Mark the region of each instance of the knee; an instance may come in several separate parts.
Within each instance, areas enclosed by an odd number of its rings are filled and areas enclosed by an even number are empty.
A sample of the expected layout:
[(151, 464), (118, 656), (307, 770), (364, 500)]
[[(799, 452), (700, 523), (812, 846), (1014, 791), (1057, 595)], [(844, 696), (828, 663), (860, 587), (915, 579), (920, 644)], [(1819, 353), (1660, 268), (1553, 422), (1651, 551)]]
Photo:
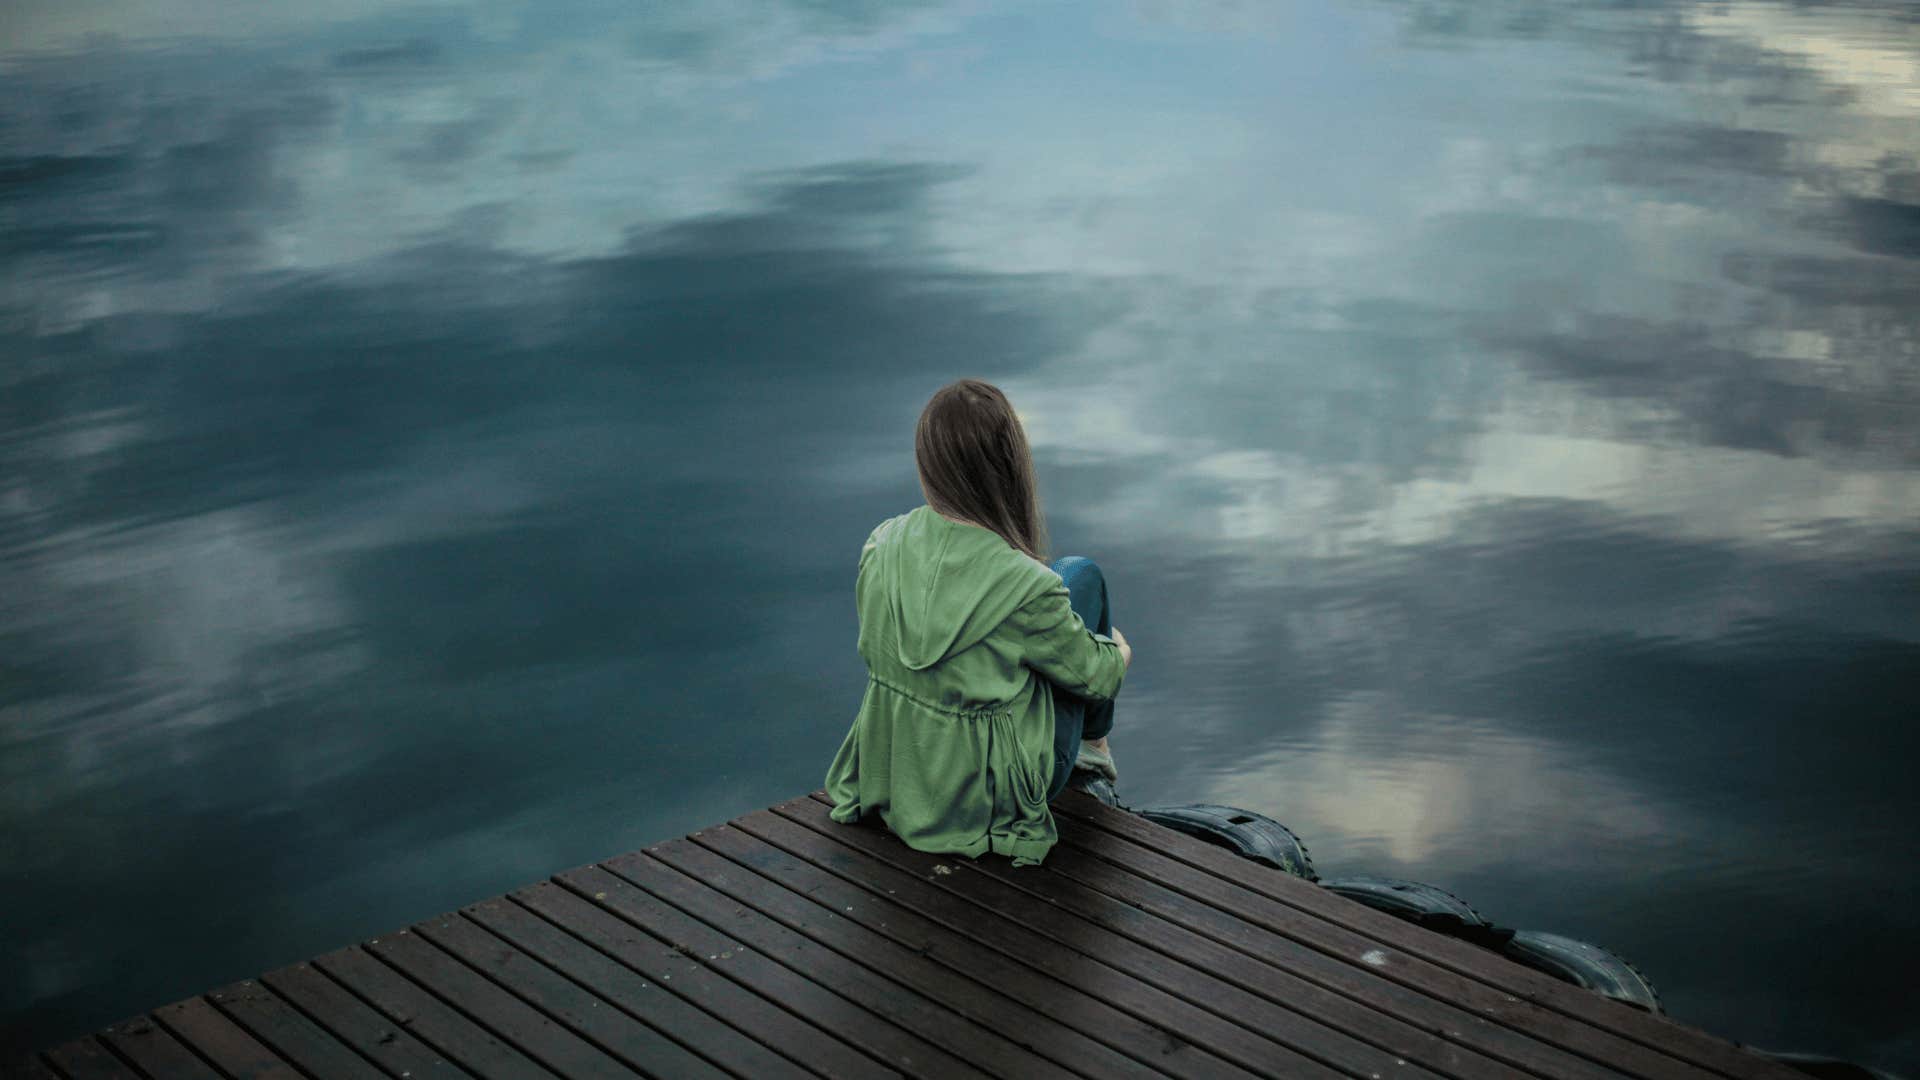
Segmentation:
[(1052, 564), (1052, 568), (1070, 588), (1078, 581), (1099, 582), (1103, 581), (1102, 571), (1095, 561), (1085, 556), (1069, 555), (1058, 559)]

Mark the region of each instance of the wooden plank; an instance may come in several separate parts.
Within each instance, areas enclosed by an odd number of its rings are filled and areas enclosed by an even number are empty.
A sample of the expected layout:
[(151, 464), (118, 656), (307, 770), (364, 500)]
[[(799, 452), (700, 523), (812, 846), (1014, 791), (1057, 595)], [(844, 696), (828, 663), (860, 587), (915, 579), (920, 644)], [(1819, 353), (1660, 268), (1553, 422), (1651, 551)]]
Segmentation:
[[(964, 1061), (1004, 1075), (1018, 1072), (1010, 1065), (1053, 1068), (1041, 1059), (1028, 1057), (988, 1031), (932, 1003), (891, 980), (878, 976), (662, 864), (648, 859), (626, 859), (615, 877), (715, 927), (724, 926), (730, 936), (821, 986), (893, 1022), (939, 1050), (956, 1065)], [(608, 892), (607, 901), (631, 895)], [(917, 1071), (910, 1062), (903, 1071)]]
[(224, 1080), (219, 1073), (150, 1018), (144, 1014), (104, 1028), (99, 1037), (118, 1054), (151, 1080)]
[(669, 1035), (729, 1072), (752, 1077), (800, 1077), (814, 1074), (755, 1041), (754, 1036), (698, 1008), (524, 908), (505, 899), (493, 899), (462, 910), (463, 915), (571, 979), (627, 1015)]
[[(1327, 1047), (1327, 1033), (1395, 1056), (1387, 1061), (1420, 1063), (1443, 1074), (1521, 1080), (1523, 1073), (1424, 1032), (1287, 974), (1245, 960), (1203, 938), (1195, 938), (1200, 950), (1188, 947), (1179, 928), (1128, 909), (1120, 917), (1143, 925), (1154, 948), (1121, 934), (1110, 924), (1023, 890), (1015, 883), (1033, 876), (1030, 868), (1007, 872), (1012, 880), (938, 870), (950, 866), (947, 859), (908, 847), (883, 828), (843, 824), (829, 819), (825, 806), (808, 798), (774, 806), (775, 815), (837, 847), (851, 847), (916, 877), (916, 882), (992, 911), (1064, 945), (1098, 953), (1099, 958), (1217, 1015), (1216, 1024), (1230, 1020), (1295, 1047), (1307, 1047), (1330, 1058), (1336, 1047)], [(1265, 998), (1223, 977), (1237, 967), (1250, 970), (1250, 981), (1269, 993)], [(1270, 1061), (1285, 1074), (1294, 1070), (1288, 1049), (1271, 1053)]]
[(635, 1071), (525, 1003), (416, 934), (405, 929), (366, 943), (368, 951), (561, 1076), (607, 1076), (632, 1075)]
[(44, 1057), (56, 1072), (69, 1080), (140, 1080), (139, 1074), (121, 1061), (95, 1037), (90, 1035), (58, 1046), (45, 1052)]
[(372, 1008), (310, 964), (304, 962), (263, 974), (259, 980), (308, 1016), (313, 1021), (384, 1069), (390, 1076), (424, 1080), (454, 1080), (470, 1076), (439, 1052)]
[(850, 827), (830, 820), (825, 792), (821, 791), (431, 919), (413, 928), (162, 1007), (8, 1068), (33, 1080), (435, 1076), (546, 1080), (556, 1075), (803, 1077), (1165, 1075), (1181, 1079), (1356, 1076), (1357, 1080), (1557, 1077), (1794, 1080), (1800, 1073), (1703, 1032), (1608, 1001), (1470, 944), (1422, 929), (1075, 791), (1053, 802), (1062, 840), (1038, 869), (916, 852), (875, 822)]
[(749, 949), (769, 957), (827, 989), (915, 1033), (950, 1056), (994, 1071), (998, 1076), (1025, 1071), (1052, 1077), (1064, 1075), (1047, 1061), (1030, 1055), (1001, 1037), (892, 980), (823, 947), (708, 885), (643, 854), (612, 859), (600, 867), (616, 878), (712, 926), (723, 927)]
[[(648, 989), (670, 990), (711, 1013), (734, 1023), (788, 1056), (806, 1061), (824, 1075), (862, 1080), (881, 1080), (901, 1075), (881, 1062), (897, 1054), (904, 1067), (939, 1054), (901, 1029), (771, 962), (670, 908), (648, 913), (649, 925), (671, 936), (665, 941), (559, 886), (544, 882), (509, 895), (510, 904), (542, 919), (608, 956), (643, 980)], [(485, 906), (477, 906), (473, 912), (497, 932), (506, 932)], [(616, 888), (645, 898), (648, 906), (658, 902), (600, 871)], [(714, 970), (691, 959), (689, 953), (707, 957)], [(848, 1031), (852, 1044), (831, 1033), (835, 1029)], [(855, 1048), (855, 1043), (871, 1048), (878, 1060)], [(778, 1000), (799, 1011), (794, 1013), (773, 1003)]]
[(206, 999), (270, 1050), (298, 1068), (315, 1076), (380, 1080), (384, 1075), (379, 1069), (275, 995), (269, 988), (252, 980), (244, 980), (208, 993)]
[(1432, 932), (1245, 859), (1215, 845), (1156, 824), (1136, 814), (1108, 807), (1082, 792), (1069, 791), (1051, 804), (1057, 816), (1143, 844), (1166, 856), (1227, 879), (1263, 895), (1504, 991), (1725, 1075), (1780, 1080), (1805, 1080), (1802, 1073), (1744, 1050), (1709, 1033), (1627, 1007), (1508, 960), (1484, 948)]
[(154, 1009), (153, 1018), (184, 1044), (207, 1059), (225, 1074), (238, 1080), (299, 1080), (301, 1074), (271, 1049), (259, 1042), (202, 998), (195, 997)]
[[(1369, 995), (1379, 1007), (1415, 1021), (1438, 1022), (1461, 1032), (1461, 1041), (1523, 1068), (1566, 1075), (1601, 1075), (1597, 1062), (1633, 1075), (1713, 1080), (1704, 1069), (1480, 983), (1166, 857), (1142, 845), (1092, 829), (1068, 829), (1048, 860), (1058, 873), (1184, 925), (1269, 963), (1282, 964), (1344, 993)], [(1597, 1064), (1587, 1066), (1572, 1055), (1580, 1055)]]
[[(1001, 860), (950, 860), (968, 873), (927, 873), (915, 860), (934, 857), (913, 851), (879, 825), (844, 825), (827, 818), (825, 805), (808, 798), (776, 807), (776, 811), (841, 842), (899, 861), (931, 881), (979, 903), (997, 904), (1037, 927), (1045, 919), (1070, 944), (1095, 931), (1119, 935), (1136, 948), (1108, 947), (1108, 954), (1140, 965), (1139, 971), (1166, 977), (1169, 986), (1218, 1005), (1231, 1005), (1234, 1016), (1260, 1017), (1280, 1030), (1299, 1029), (1303, 1018), (1334, 1028), (1404, 1059), (1452, 1076), (1516, 1078), (1524, 1073), (1357, 1001), (1224, 946), (1215, 941), (1041, 868), (1016, 868)], [(1172, 962), (1198, 969), (1214, 981), (1198, 983), (1182, 970), (1163, 976)], [(1224, 982), (1230, 994), (1212, 989)]]
[[(909, 868), (887, 861), (881, 853), (844, 845), (769, 810), (735, 819), (735, 825), (871, 892), (891, 896), (924, 916), (1031, 963), (1152, 1024), (1187, 1033), (1190, 1038), (1258, 1073), (1280, 1077), (1320, 1075), (1328, 1066), (1271, 1037), (1256, 1024), (1245, 1026), (1162, 989), (1128, 963), (1127, 950), (1139, 948), (1125, 939), (1076, 923), (1068, 941), (1049, 933), (1048, 906), (1029, 899), (1011, 908), (977, 904), (930, 883), (939, 877), (937, 857), (914, 851), (896, 841), (891, 845), (926, 860)], [(1208, 979), (1208, 994), (1235, 989)], [(1297, 1014), (1275, 1009), (1297, 1023), (1305, 1023)], [(874, 829), (862, 830), (869, 839), (882, 839)], [(1307, 1024), (1317, 1036), (1320, 1026)]]
[[(1584, 1058), (1564, 1045), (1601, 1042), (1603, 1033), (1539, 1009), (1546, 1019), (1521, 1027), (1530, 1005), (1500, 994), (1498, 1003), (1472, 1009), (1437, 993), (1413, 959), (1369, 941), (1353, 942), (1344, 954), (1313, 948), (1340, 933), (1339, 928), (1297, 913), (1284, 920), (1260, 919), (1222, 910), (1153, 876), (1153, 871), (1102, 859), (1074, 847), (1064, 836), (1046, 861), (1056, 874), (1210, 938), (1240, 954), (1288, 971), (1514, 1066), (1546, 1075), (1591, 1078), (1646, 1074), (1704, 1080), (1698, 1069), (1647, 1053), (1644, 1048), (1610, 1037), (1603, 1041), (1624, 1048), (1623, 1058)], [(1633, 1050), (1654, 1061), (1626, 1061)], [(1187, 882), (1186, 886), (1211, 893), (1207, 884)], [(1121, 843), (1109, 836), (1102, 848)], [(1233, 888), (1212, 878), (1221, 890)]]
[[(1219, 878), (1169, 860), (1142, 845), (1094, 830), (1063, 822), (1059, 842), (1044, 864), (1056, 875), (1210, 939), (1234, 953), (1304, 978), (1326, 989), (1526, 1071), (1592, 1080), (1624, 1074), (1707, 1080), (1700, 1069), (1464, 979), (1472, 1008), (1436, 992), (1430, 980), (1451, 974), (1294, 909), (1279, 918), (1258, 909), (1264, 901)], [(969, 867), (1042, 893), (1058, 887), (1039, 876), (1011, 873), (998, 862), (986, 861)]]
[(29, 1057), (7, 1060), (0, 1063), (0, 1075), (17, 1076), (24, 1080), (63, 1080), (62, 1075), (54, 1070), (46, 1061), (44, 1054), (37, 1053)]
[(667, 1036), (620, 1010), (461, 915), (449, 915), (414, 926), (414, 931), (581, 1037), (636, 1070), (644, 1073), (721, 1080), (728, 1074)]
[[(664, 841), (647, 849), (647, 855), (710, 888), (754, 909), (765, 918), (917, 994), (936, 1008), (976, 1022), (981, 1033), (971, 1050), (979, 1063), (1012, 1075), (1064, 1075), (1077, 1066), (1090, 1075), (1123, 1075), (1140, 1070), (1135, 1062), (1050, 1018), (1009, 1003), (998, 988), (958, 977), (929, 960), (780, 888), (768, 888), (764, 880), (695, 845), (690, 839)], [(608, 868), (625, 877), (633, 865), (650, 863), (649, 857), (619, 857), (607, 861)], [(1008, 1031), (1031, 1037), (1038, 1046), (1008, 1037)]]
[(431, 994), (373, 957), (357, 945), (315, 958), (313, 966), (342, 985), (392, 1021), (476, 1075), (491, 1080), (548, 1080), (553, 1074), (486, 1029), (482, 1028)]
[[(974, 935), (955, 931), (896, 901), (843, 881), (752, 834), (730, 825), (701, 830), (694, 839), (700, 846), (817, 906), (831, 918), (853, 925), (965, 977), (981, 982), (990, 992), (1075, 1029), (1077, 1033), (1170, 1076), (1200, 1080), (1205, 1077), (1252, 1077), (1256, 1074), (1215, 1054), (1190, 1032), (1151, 1023), (1118, 1009), (1081, 982), (1117, 972), (1083, 959), (1061, 978), (996, 949), (994, 943), (1019, 928), (975, 909)], [(1109, 984), (1132, 980), (1108, 978)]]

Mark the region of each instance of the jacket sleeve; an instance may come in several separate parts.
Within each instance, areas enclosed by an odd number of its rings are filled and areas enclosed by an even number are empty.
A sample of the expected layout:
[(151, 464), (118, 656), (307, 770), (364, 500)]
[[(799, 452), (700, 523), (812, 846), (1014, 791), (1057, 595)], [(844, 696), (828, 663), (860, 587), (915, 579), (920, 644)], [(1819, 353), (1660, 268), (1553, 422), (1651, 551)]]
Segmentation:
[(1072, 608), (1066, 584), (1060, 583), (1014, 611), (1008, 620), (1021, 635), (1021, 662), (1067, 693), (1096, 702), (1114, 698), (1120, 687), (1127, 667), (1118, 646), (1110, 637), (1092, 632)]

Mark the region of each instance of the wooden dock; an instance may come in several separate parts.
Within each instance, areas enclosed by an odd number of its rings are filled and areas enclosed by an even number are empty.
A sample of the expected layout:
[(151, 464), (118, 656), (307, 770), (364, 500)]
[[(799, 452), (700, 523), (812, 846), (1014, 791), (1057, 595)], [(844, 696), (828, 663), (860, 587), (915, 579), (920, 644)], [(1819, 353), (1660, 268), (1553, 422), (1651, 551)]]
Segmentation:
[(1580, 990), (1468, 944), (1414, 926), (1074, 791), (1054, 802), (1062, 840), (1040, 868), (921, 854), (878, 827), (835, 824), (820, 792), (576, 870), (381, 937), (163, 1007), (34, 1057), (24, 1073), (41, 1078), (564, 1077), (1112, 1077), (1655, 1077), (1805, 1077), (1710, 1035)]

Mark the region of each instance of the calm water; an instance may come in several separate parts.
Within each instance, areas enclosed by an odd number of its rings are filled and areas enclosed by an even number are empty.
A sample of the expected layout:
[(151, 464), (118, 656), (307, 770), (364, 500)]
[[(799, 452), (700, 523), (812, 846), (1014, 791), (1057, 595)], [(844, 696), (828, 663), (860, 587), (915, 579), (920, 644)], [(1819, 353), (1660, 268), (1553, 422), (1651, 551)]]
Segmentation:
[(1109, 569), (1117, 622), (1138, 648), (1113, 739), (1128, 803), (1219, 801), (1269, 812), (1305, 836), (1323, 872), (1402, 875), (1450, 887), (1497, 921), (1600, 942), (1644, 967), (1677, 1017), (1733, 1038), (1920, 1069), (1910, 994), (1920, 960), (1920, 784), (1920, 27), (1908, 4), (1384, 2), (1046, 6), (746, 1), (645, 18), (620, 5), (13, 2), (0, 67), (0, 1017), (12, 1043), (57, 1038), (817, 787), (864, 686), (851, 593), (858, 545), (875, 522), (919, 503), (909, 446), (919, 404), (960, 374), (997, 380), (1026, 417), (1058, 551), (1092, 554)]

